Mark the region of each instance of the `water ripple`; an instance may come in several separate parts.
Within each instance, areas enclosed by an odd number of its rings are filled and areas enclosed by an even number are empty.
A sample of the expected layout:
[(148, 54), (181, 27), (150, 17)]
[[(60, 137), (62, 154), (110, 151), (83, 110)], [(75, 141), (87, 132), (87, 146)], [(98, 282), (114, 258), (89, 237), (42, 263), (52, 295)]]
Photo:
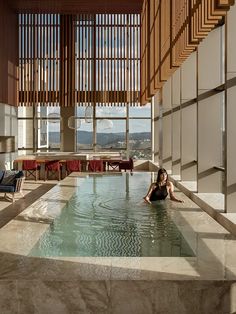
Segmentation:
[(45, 234), (36, 245), (30, 255), (39, 256), (193, 256), (193, 253), (185, 240), (171, 219), (166, 208), (167, 202), (160, 202), (152, 206), (146, 205), (142, 200), (142, 196), (146, 191), (146, 186), (148, 186), (148, 180), (144, 175), (138, 174), (133, 176), (116, 176), (112, 182), (110, 176), (100, 177), (90, 177), (83, 181), (76, 193), (70, 200), (68, 205), (64, 208), (60, 217), (56, 219), (50, 231)]

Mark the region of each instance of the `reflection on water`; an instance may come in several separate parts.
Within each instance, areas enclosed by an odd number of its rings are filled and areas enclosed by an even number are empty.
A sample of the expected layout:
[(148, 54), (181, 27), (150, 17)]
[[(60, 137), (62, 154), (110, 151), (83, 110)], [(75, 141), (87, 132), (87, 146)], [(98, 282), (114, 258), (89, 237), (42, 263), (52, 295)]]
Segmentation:
[(132, 176), (126, 173), (118, 175), (106, 175), (102, 176), (94, 175), (88, 177), (79, 187), (67, 206), (51, 228), (40, 240), (33, 249), (30, 255), (37, 256), (193, 256), (194, 254), (177, 228), (171, 219), (166, 209), (169, 201), (159, 201), (152, 205), (148, 205), (144, 203), (142, 198), (145, 194), (150, 182), (150, 174), (145, 173), (136, 173)]

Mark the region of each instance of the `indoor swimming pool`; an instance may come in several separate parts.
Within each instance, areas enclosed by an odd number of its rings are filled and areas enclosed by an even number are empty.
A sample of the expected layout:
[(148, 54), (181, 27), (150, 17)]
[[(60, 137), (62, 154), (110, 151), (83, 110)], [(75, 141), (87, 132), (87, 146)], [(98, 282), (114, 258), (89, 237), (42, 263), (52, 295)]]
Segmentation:
[(156, 204), (151, 205), (144, 203), (143, 198), (151, 182), (154, 178), (152, 173), (135, 173), (131, 176), (130, 173), (104, 174), (97, 174), (89, 175), (85, 178), (78, 177), (76, 191), (62, 211), (60, 215), (43, 235), (32, 249), (29, 255), (45, 257), (68, 256), (74, 257), (81, 256), (88, 256), (92, 257), (99, 256), (151, 257), (164, 256), (190, 257), (195, 255), (177, 227), (172, 220), (168, 208), (170, 205), (170, 200), (156, 202)]

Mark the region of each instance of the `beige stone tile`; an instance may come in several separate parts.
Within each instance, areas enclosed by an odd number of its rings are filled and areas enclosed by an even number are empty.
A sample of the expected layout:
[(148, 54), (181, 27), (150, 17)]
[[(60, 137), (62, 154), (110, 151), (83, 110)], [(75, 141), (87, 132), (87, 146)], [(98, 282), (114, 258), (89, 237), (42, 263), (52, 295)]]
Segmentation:
[(105, 281), (84, 281), (76, 282), (66, 281), (60, 282), (56, 281), (24, 281), (22, 280), (18, 282), (18, 292), (20, 301), (19, 304), (19, 313), (42, 313), (49, 314), (54, 313), (59, 314), (86, 313), (110, 313), (110, 283)]
[(17, 286), (17, 281), (0, 280), (0, 313), (5, 314), (18, 314), (18, 305)]
[(199, 280), (200, 276), (197, 270), (196, 263), (196, 257), (170, 257), (172, 258), (166, 257), (156, 257), (158, 258), (150, 257), (142, 259), (141, 267), (145, 272), (145, 279), (148, 280)]
[(236, 267), (236, 241), (234, 237), (230, 237), (230, 235), (225, 241), (225, 265), (227, 269), (229, 269), (233, 268), (235, 271)]
[(230, 301), (231, 299), (231, 283), (222, 281), (218, 282), (210, 281), (173, 281), (161, 281), (153, 283), (154, 297), (153, 304), (154, 302), (154, 313), (172, 314), (174, 313), (189, 314), (187, 313), (195, 314), (212, 313), (217, 314), (228, 313), (232, 313)]
[(202, 200), (212, 207), (216, 210), (220, 211), (224, 211), (224, 194), (220, 193), (198, 193), (197, 196)]
[(117, 279), (118, 280), (129, 280), (127, 279), (134, 280), (138, 280), (143, 278), (143, 275), (141, 265), (142, 258), (140, 257), (112, 257), (112, 261), (111, 265), (112, 265), (111, 275), (111, 279), (113, 280)]
[(0, 252), (6, 252), (14, 254), (18, 254), (27, 255), (32, 248), (45, 231), (49, 228), (49, 224), (35, 223), (28, 222), (26, 221), (12, 220), (12, 221), (0, 229)]
[(153, 282), (137, 281), (111, 281), (111, 306), (112, 314), (141, 314), (145, 313), (146, 314), (150, 314), (154, 313), (153, 310), (153, 293), (154, 295), (153, 286)]
[(73, 262), (75, 266), (77, 263), (77, 274), (81, 280), (110, 280), (111, 278), (112, 266), (112, 258), (108, 257), (53, 257), (52, 259), (59, 261), (69, 262)]

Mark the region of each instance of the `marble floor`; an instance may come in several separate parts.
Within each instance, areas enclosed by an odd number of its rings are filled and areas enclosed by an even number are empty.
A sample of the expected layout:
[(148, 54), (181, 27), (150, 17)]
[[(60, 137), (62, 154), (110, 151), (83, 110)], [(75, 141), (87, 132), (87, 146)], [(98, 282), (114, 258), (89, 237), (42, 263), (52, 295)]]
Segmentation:
[[(0, 229), (0, 301), (1, 313), (122, 313), (220, 313), (236, 313), (236, 238), (225, 229), (181, 192), (176, 192), (176, 196), (184, 200), (183, 204), (167, 201), (169, 214), (195, 253), (195, 257), (73, 257), (39, 258), (27, 256), (31, 249), (61, 211), (73, 194), (78, 184), (77, 174), (73, 174), (49, 189), (35, 200), (34, 195), (43, 183), (26, 183), (25, 188), (29, 190), (25, 200), (18, 200), (12, 205), (5, 205), (18, 207), (19, 202), (27, 202), (32, 196), (32, 202), (23, 210)], [(1, 211), (5, 209), (1, 202)]]

